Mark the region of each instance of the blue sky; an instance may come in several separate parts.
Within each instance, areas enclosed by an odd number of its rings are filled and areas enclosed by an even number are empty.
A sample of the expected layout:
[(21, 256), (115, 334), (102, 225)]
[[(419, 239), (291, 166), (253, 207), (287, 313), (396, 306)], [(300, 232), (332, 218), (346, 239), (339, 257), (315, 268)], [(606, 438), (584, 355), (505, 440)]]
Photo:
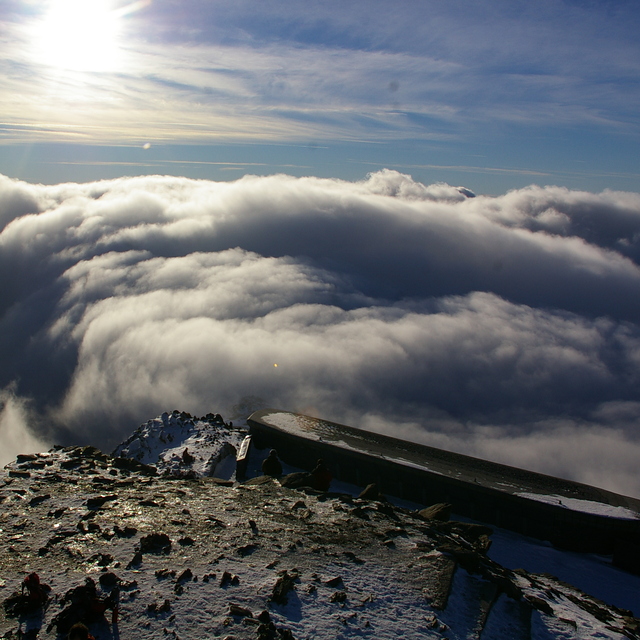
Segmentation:
[(495, 194), (534, 183), (597, 191), (607, 188), (639, 192), (640, 12), (637, 2), (503, 1), (422, 1), (282, 2), (140, 0), (135, 2), (60, 0), (45, 1), (0, 2), (0, 172), (10, 177), (52, 184), (140, 174), (167, 174), (218, 180), (232, 180), (248, 173), (260, 175), (282, 173), (356, 180), (387, 166), (427, 183), (442, 181), (466, 186), (479, 193)]

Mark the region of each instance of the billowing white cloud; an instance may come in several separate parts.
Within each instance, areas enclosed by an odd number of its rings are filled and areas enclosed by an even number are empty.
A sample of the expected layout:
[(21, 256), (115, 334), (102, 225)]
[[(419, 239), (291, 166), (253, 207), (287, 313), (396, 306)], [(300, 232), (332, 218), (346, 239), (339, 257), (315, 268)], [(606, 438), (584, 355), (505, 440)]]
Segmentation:
[(0, 465), (2, 466), (14, 460), (18, 454), (46, 450), (49, 446), (46, 441), (36, 436), (29, 424), (34, 419), (30, 414), (30, 408), (27, 400), (15, 396), (14, 385), (10, 385), (0, 391), (0, 441), (2, 445), (0, 449)]
[(49, 440), (94, 441), (107, 449), (148, 417), (177, 407), (200, 415), (240, 404), (266, 404), (379, 430), (640, 495), (632, 458), (638, 447), (640, 354), (638, 239), (640, 235), (640, 195), (628, 193), (592, 193), (533, 187), (490, 198), (443, 184), (426, 186), (393, 171), (382, 171), (360, 182), (274, 176), (219, 183), (157, 176), (45, 187), (0, 179), (0, 270), (9, 276), (0, 283), (0, 385), (16, 382), (19, 396), (32, 398), (43, 436)]

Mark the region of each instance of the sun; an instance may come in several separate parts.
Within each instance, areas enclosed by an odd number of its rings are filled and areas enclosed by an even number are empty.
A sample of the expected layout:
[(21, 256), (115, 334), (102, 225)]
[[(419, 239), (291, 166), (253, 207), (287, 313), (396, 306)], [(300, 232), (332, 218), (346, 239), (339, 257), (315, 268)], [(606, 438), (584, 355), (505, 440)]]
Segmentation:
[(91, 72), (99, 72), (114, 71), (119, 67), (121, 54), (120, 37), (122, 10), (118, 11), (109, 0), (52, 0), (36, 29), (35, 40), (38, 62), (62, 69)]

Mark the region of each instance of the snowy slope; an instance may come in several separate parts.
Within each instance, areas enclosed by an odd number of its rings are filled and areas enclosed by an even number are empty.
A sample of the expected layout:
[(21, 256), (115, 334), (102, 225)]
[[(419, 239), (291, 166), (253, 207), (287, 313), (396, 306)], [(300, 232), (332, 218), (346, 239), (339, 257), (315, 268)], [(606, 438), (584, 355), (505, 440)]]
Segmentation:
[(174, 411), (170, 413), (166, 412), (142, 425), (125, 441), (114, 450), (113, 455), (135, 459), (142, 463), (156, 466), (160, 472), (173, 475), (182, 475), (190, 473), (200, 476), (212, 476), (222, 478), (231, 478), (235, 469), (235, 457), (238, 446), (246, 434), (246, 428), (238, 427), (226, 423), (219, 414), (209, 414), (201, 418), (196, 418), (185, 412)]

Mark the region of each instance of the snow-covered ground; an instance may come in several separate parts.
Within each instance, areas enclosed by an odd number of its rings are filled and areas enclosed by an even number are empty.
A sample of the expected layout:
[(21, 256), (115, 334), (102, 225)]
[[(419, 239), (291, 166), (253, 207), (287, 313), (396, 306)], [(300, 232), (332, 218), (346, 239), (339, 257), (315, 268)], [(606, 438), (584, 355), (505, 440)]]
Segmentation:
[[(226, 446), (237, 448), (244, 434), (214, 416), (197, 419), (173, 412), (147, 422), (115, 451), (145, 464), (157, 464), (163, 473), (157, 476), (123, 468), (118, 460), (87, 452), (59, 450), (10, 465), (0, 489), (0, 595), (3, 599), (17, 587), (25, 573), (35, 569), (58, 595), (92, 575), (96, 579), (109, 569), (123, 579), (119, 625), (97, 624), (91, 627), (97, 640), (169, 638), (179, 640), (207, 638), (325, 640), (363, 638), (382, 640), (400, 638), (442, 640), (575, 640), (639, 638), (633, 626), (615, 606), (640, 612), (640, 578), (613, 568), (607, 558), (559, 551), (541, 542), (495, 528), (486, 567), (510, 579), (523, 595), (518, 601), (495, 589), (500, 582), (464, 568), (441, 545), (465, 545), (456, 533), (446, 534), (415, 517), (415, 509), (424, 506), (398, 502), (398, 510), (380, 503), (309, 494), (283, 488), (273, 481), (257, 486), (183, 479), (196, 475), (229, 474), (222, 452)], [(171, 553), (145, 553), (138, 564), (133, 561), (143, 535), (162, 530), (172, 539)], [(45, 627), (59, 608), (54, 603), (40, 619), (22, 621), (21, 631), (40, 629), (39, 639), (55, 638)], [(273, 588), (285, 570), (293, 585), (285, 604), (272, 600)], [(247, 473), (256, 476), (268, 449), (251, 451)], [(17, 622), (2, 618), (1, 638), (18, 638)], [(357, 495), (362, 488), (334, 481), (332, 492)], [(446, 582), (447, 567), (452, 568), (449, 598), (438, 594), (438, 581)], [(89, 506), (88, 496), (104, 496), (105, 504), (95, 509)], [(274, 626), (270, 627), (256, 618), (266, 610)], [(526, 569), (522, 574), (505, 571), (500, 566)], [(446, 606), (437, 607), (438, 596), (446, 599)], [(125, 524), (136, 528), (136, 533), (126, 533)]]

